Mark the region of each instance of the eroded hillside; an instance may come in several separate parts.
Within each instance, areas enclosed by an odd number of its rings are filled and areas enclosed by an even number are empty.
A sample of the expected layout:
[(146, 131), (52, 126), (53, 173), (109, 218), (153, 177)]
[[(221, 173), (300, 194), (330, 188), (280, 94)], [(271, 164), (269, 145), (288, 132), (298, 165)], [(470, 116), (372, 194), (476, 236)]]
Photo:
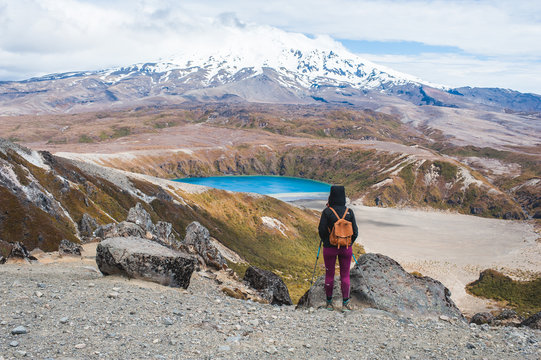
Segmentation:
[(167, 178), (220, 175), (252, 175), (259, 174), (303, 177), (335, 184), (344, 184), (351, 199), (361, 199), (365, 204), (373, 206), (397, 206), (428, 207), (453, 210), (461, 213), (508, 219), (524, 219), (523, 211), (510, 197), (489, 183), (485, 178), (468, 167), (451, 159), (427, 153), (408, 154), (353, 144), (345, 145), (335, 144), (324, 145), (306, 144), (242, 145), (220, 149), (214, 148), (194, 150), (187, 152), (153, 152), (131, 157), (111, 154), (106, 156), (94, 155), (66, 154), (62, 155), (98, 163), (105, 166)]
[[(246, 194), (235, 194), (223, 191), (172, 182), (138, 174), (132, 174), (57, 157), (46, 152), (37, 152), (0, 140), (0, 239), (9, 242), (21, 242), (30, 250), (37, 248), (46, 251), (55, 251), (63, 238), (79, 243), (79, 224), (84, 214), (91, 215), (100, 225), (125, 220), (129, 209), (140, 201), (154, 220), (169, 221), (180, 236), (184, 236), (186, 226), (193, 221), (198, 221), (209, 229), (212, 236), (245, 259), (249, 263), (272, 270), (280, 269), (293, 295), (298, 297), (307, 287), (306, 279), (311, 266), (314, 249), (317, 245), (316, 223), (318, 218), (313, 212), (303, 210), (269, 197)], [(280, 228), (271, 227), (262, 219), (266, 216), (275, 219)]]

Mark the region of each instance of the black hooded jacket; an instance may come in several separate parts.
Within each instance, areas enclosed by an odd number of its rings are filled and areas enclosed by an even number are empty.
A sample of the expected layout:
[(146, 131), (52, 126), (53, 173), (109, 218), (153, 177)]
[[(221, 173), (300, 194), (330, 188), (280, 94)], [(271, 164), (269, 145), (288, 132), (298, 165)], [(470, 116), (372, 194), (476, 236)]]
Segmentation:
[[(330, 231), (338, 219), (337, 218), (330, 208), (331, 207), (335, 210), (338, 216), (342, 217), (346, 209), (345, 205), (346, 201), (345, 190), (343, 186), (332, 186), (331, 189), (327, 207), (323, 210), (318, 228), (320, 237), (324, 247), (334, 247), (329, 240)], [(345, 219), (352, 222), (353, 232), (352, 245), (358, 236), (358, 229), (353, 211), (349, 209)]]

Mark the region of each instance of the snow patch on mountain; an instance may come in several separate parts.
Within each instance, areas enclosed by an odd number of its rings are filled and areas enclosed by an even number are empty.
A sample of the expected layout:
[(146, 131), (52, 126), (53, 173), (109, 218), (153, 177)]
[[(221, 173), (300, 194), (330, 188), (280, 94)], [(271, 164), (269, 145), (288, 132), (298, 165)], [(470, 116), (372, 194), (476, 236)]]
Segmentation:
[[(142, 75), (151, 76), (151, 83), (167, 85), (173, 82), (190, 84), (196, 81), (207, 87), (214, 87), (262, 75), (269, 75), (286, 88), (295, 89), (302, 88), (309, 89), (327, 86), (348, 86), (358, 89), (379, 89), (383, 91), (390, 86), (412, 84), (443, 88), (441, 85), (432, 84), (415, 77), (375, 64), (348, 51), (339, 43), (327, 37), (310, 38), (302, 34), (290, 33), (273, 28), (259, 27), (237, 39), (232, 38), (217, 47), (202, 46), (176, 52), (173, 56), (153, 62), (139, 63), (125, 67), (118, 67), (94, 72), (100, 80), (110, 85), (114, 85), (131, 78)], [(48, 75), (41, 80), (52, 80), (80, 75), (87, 76), (90, 72), (71, 73)]]

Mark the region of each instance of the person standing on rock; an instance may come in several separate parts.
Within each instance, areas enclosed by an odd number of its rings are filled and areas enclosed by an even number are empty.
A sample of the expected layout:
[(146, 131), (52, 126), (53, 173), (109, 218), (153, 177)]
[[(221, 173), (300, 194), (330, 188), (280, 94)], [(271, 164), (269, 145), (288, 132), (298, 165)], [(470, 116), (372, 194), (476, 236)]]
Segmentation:
[[(340, 269), (341, 288), (343, 300), (342, 310), (351, 310), (350, 297), (350, 268), (352, 256), (352, 246), (358, 235), (358, 230), (353, 211), (345, 206), (346, 202), (345, 190), (343, 186), (331, 186), (330, 194), (328, 200), (327, 207), (323, 210), (318, 228), (320, 237), (323, 244), (323, 254), (326, 272), (325, 279), (326, 307), (329, 310), (334, 310), (332, 298), (333, 293), (334, 281), (336, 258), (338, 258)], [(353, 232), (349, 246), (336, 246), (331, 244), (330, 237), (332, 231), (335, 224), (340, 218), (350, 222), (352, 227)]]

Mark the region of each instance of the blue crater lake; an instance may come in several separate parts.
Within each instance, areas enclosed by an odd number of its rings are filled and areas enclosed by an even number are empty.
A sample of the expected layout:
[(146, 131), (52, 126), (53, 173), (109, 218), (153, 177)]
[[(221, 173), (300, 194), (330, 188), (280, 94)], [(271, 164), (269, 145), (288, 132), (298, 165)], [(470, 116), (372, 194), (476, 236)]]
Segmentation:
[(291, 177), (277, 176), (215, 176), (217, 177), (189, 178), (175, 179), (174, 181), (206, 186), (214, 188), (238, 192), (248, 192), (262, 194), (274, 197), (284, 201), (292, 201), (302, 199), (327, 199), (331, 185), (325, 183), (307, 179)]

